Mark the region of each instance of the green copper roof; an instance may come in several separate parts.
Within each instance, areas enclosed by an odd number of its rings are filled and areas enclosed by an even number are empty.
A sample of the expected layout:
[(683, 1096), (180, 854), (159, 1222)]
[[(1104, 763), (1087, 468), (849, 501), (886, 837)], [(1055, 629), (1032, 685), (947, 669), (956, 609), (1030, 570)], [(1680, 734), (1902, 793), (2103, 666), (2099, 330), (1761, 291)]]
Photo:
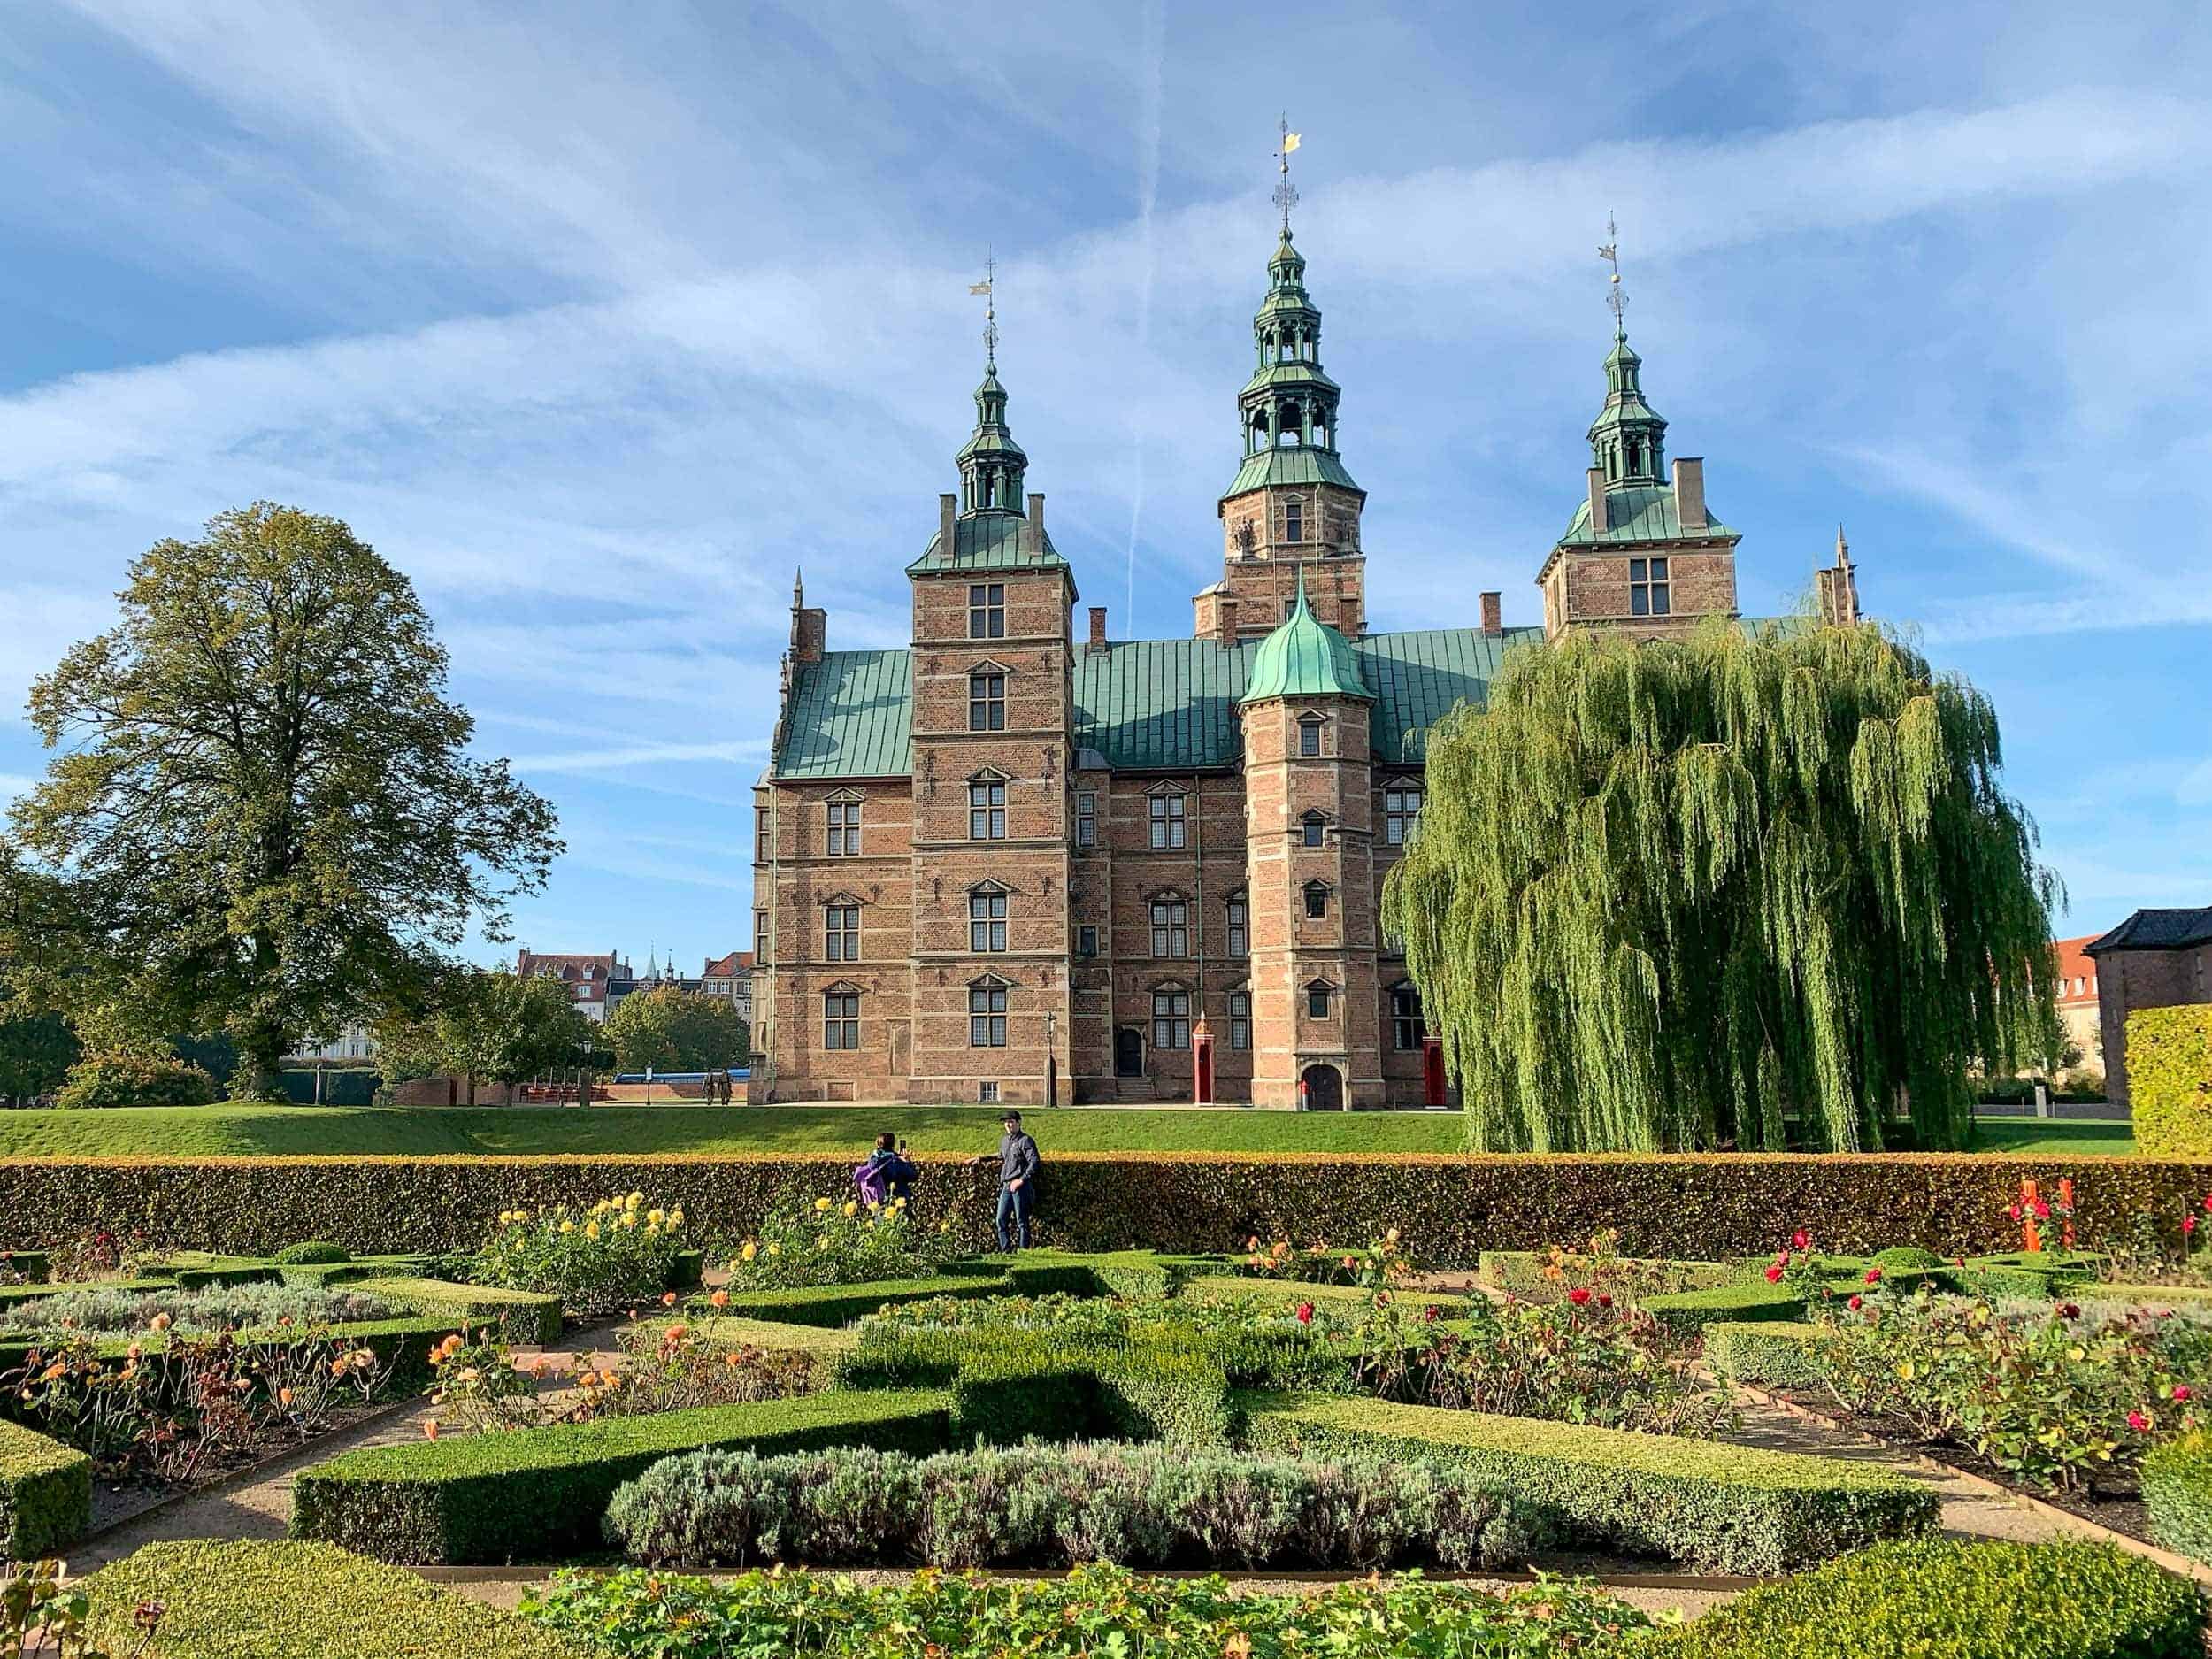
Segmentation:
[(1240, 395), (1277, 387), (1320, 389), (1331, 392), (1340, 392), (1340, 388), (1315, 365), (1306, 362), (1275, 363), (1262, 366), (1247, 383)]
[(1609, 489), (1605, 495), (1609, 524), (1602, 533), (1593, 534), (1589, 527), (1590, 510), (1586, 497), (1578, 506), (1559, 545), (1596, 545), (1637, 542), (1735, 541), (1739, 534), (1709, 514), (1705, 529), (1685, 532), (1680, 524), (1672, 488), (1663, 485), (1635, 485)]
[(774, 775), (781, 779), (897, 776), (911, 774), (911, 674), (910, 652), (899, 650), (828, 652), (819, 662), (797, 665), (780, 752), (775, 757)]
[(988, 511), (955, 519), (954, 549), (949, 558), (941, 553), (941, 533), (933, 535), (923, 555), (907, 567), (909, 573), (939, 571), (979, 572), (1030, 569), (1067, 569), (1066, 562), (1054, 549), (1048, 533), (1043, 535), (1038, 554), (1025, 552), (1021, 538), (1027, 521), (1022, 514), (1004, 511)]
[[(1111, 643), (1104, 651), (1077, 650), (1073, 671), (1075, 742), (1118, 769), (1166, 771), (1232, 767), (1242, 755), (1239, 705), (1261, 646), (1254, 641), (1226, 649), (1210, 637)], [(909, 655), (906, 651), (833, 652), (796, 671), (791, 711), (773, 774), (782, 780), (910, 775), (912, 769)], [(1509, 646), (1542, 637), (1540, 628), (1526, 627), (1488, 635), (1475, 628), (1376, 634), (1351, 643), (1362, 680), (1372, 692), (1371, 746), (1377, 765), (1419, 764), (1430, 728), (1463, 700), (1481, 706)]]
[(1356, 651), (1341, 632), (1318, 620), (1305, 595), (1302, 565), (1290, 616), (1260, 642), (1240, 703), (1274, 698), (1344, 696), (1371, 702), (1372, 695), (1363, 681)]
[(1248, 455), (1230, 487), (1224, 493), (1224, 499), (1270, 485), (1302, 485), (1328, 484), (1355, 491), (1360, 490), (1334, 450), (1299, 447), (1266, 449)]

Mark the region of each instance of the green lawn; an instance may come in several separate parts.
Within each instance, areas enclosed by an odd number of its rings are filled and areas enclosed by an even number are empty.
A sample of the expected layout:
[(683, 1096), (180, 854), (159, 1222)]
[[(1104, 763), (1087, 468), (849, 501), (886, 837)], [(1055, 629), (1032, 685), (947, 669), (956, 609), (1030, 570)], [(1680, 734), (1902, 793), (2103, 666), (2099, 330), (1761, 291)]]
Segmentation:
[[(0, 1110), (0, 1156), (171, 1156), (396, 1154), (740, 1154), (760, 1151), (849, 1153), (857, 1161), (883, 1128), (907, 1137), (915, 1151), (978, 1153), (995, 1146), (999, 1132), (997, 1108), (905, 1107), (885, 1109), (608, 1105), (588, 1108), (372, 1109), (216, 1106), (85, 1110)], [(1275, 1111), (1041, 1109), (1028, 1113), (1027, 1125), (1045, 1152), (1144, 1150), (1197, 1151), (1455, 1152), (1463, 1148), (1463, 1119), (1456, 1113), (1300, 1114)]]
[(1974, 1151), (2022, 1155), (2132, 1155), (2136, 1150), (2130, 1123), (2124, 1121), (1983, 1118), (1977, 1120)]
[[(219, 1105), (90, 1110), (0, 1110), (0, 1156), (526, 1154), (738, 1154), (764, 1151), (863, 1154), (881, 1128), (906, 1136), (916, 1151), (979, 1153), (996, 1142), (998, 1110), (967, 1107), (826, 1108), (608, 1105), (590, 1108), (370, 1109)], [(1370, 1152), (1450, 1153), (1463, 1149), (1463, 1118), (1448, 1112), (1322, 1114), (1164, 1109), (1039, 1109), (1026, 1121), (1046, 1154), (1082, 1151)], [(2014, 1154), (2127, 1154), (2134, 1149), (2126, 1123), (1983, 1118), (1976, 1150)]]

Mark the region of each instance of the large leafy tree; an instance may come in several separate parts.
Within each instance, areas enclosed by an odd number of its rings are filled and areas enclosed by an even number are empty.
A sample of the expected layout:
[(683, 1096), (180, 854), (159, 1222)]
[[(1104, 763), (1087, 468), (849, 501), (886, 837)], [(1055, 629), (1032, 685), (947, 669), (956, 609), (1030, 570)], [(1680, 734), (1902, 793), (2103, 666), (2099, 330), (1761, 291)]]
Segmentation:
[(2037, 864), (2032, 822), (2001, 788), (1999, 723), (1986, 698), (1873, 627), (1786, 626), (1755, 633), (1716, 621), (1686, 639), (1643, 645), (1590, 634), (1514, 654), (1491, 687), (1486, 711), (1463, 706), (1432, 733), (1419, 833), (1385, 886), (1384, 926), (1400, 942), (1466, 1107), (1474, 1142), (1484, 1148), (1878, 1148), (1901, 1101), (1923, 1146), (1958, 1147), (1970, 1128), (1969, 1069), (2008, 1069), (2051, 1029), (2053, 876)]
[(262, 503), (214, 518), (197, 541), (162, 541), (132, 565), (117, 627), (75, 648), (31, 690), (30, 719), (56, 756), (42, 783), (12, 809), (14, 834), (28, 856), (0, 913), (30, 990), (104, 1043), (181, 1030), (226, 1033), (242, 1056), (237, 1093), (273, 1096), (280, 1056), (295, 1039), (413, 996), (470, 926), (502, 937), (511, 896), (537, 888), (558, 849), (551, 808), (496, 762), (470, 757), (471, 718), (445, 696), (448, 660), (408, 580), (337, 520)]
[(511, 1085), (590, 1061), (596, 1051), (595, 1027), (575, 1007), (567, 985), (549, 978), (496, 971), (450, 974), (434, 992), (427, 1007), (388, 1016), (376, 1027), (380, 1064), (388, 1080), (442, 1071), (468, 1079), (472, 1086), (480, 1078)]
[(749, 1036), (745, 1022), (726, 998), (709, 996), (670, 983), (631, 995), (616, 1006), (605, 1020), (604, 1033), (623, 1071), (687, 1071), (719, 1069), (743, 1064), (748, 1056)]
[(58, 1088), (81, 1054), (80, 1045), (65, 1020), (58, 1012), (27, 1012), (4, 996), (0, 996), (0, 1104), (20, 1105)]

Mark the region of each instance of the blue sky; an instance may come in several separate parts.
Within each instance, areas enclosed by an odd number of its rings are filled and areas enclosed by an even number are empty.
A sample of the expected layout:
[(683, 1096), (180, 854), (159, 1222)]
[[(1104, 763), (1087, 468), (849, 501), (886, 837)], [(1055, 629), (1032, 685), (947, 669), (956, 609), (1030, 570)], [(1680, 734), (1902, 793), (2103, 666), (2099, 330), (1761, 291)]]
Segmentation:
[(1301, 130), (1299, 229), (1365, 513), (1374, 626), (1471, 619), (1477, 589), (1503, 588), (1509, 623), (1538, 618), (1533, 575), (1578, 496), (1609, 326), (1595, 244), (1617, 214), (1632, 334), (1675, 454), (1702, 454), (1714, 511), (1740, 531), (1743, 609), (1787, 608), (1846, 522), (1868, 604), (1997, 699), (2009, 771), (2073, 899), (2066, 931), (2101, 930), (2139, 904), (2212, 903), (2212, 23), (2201, 5), (1446, 6), (465, 5), (324, 6), (18, 0), (0, 23), (0, 794), (22, 789), (42, 765), (21, 695), (69, 642), (105, 626), (127, 560), (225, 507), (266, 496), (343, 517), (419, 585), (480, 734), (557, 803), (569, 850), (517, 928), (536, 949), (672, 950), (685, 965), (747, 941), (750, 782), (763, 765), (795, 565), (841, 648), (901, 640), (907, 563), (931, 534), (979, 368), (973, 281), (989, 248), (1001, 262), (1002, 373), (1056, 541), (1119, 637), (1188, 633), (1188, 595), (1218, 572), (1215, 502), (1239, 456), (1233, 407), (1271, 238), (1270, 150), (1279, 110)]

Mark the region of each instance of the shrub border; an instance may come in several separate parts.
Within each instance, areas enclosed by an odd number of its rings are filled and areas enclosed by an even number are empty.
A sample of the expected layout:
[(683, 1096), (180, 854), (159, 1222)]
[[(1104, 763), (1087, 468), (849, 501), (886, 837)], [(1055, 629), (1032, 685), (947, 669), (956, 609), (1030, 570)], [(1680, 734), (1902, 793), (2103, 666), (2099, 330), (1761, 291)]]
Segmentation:
[(92, 1460), (84, 1453), (27, 1427), (0, 1420), (0, 1560), (35, 1560), (67, 1548), (90, 1529)]

